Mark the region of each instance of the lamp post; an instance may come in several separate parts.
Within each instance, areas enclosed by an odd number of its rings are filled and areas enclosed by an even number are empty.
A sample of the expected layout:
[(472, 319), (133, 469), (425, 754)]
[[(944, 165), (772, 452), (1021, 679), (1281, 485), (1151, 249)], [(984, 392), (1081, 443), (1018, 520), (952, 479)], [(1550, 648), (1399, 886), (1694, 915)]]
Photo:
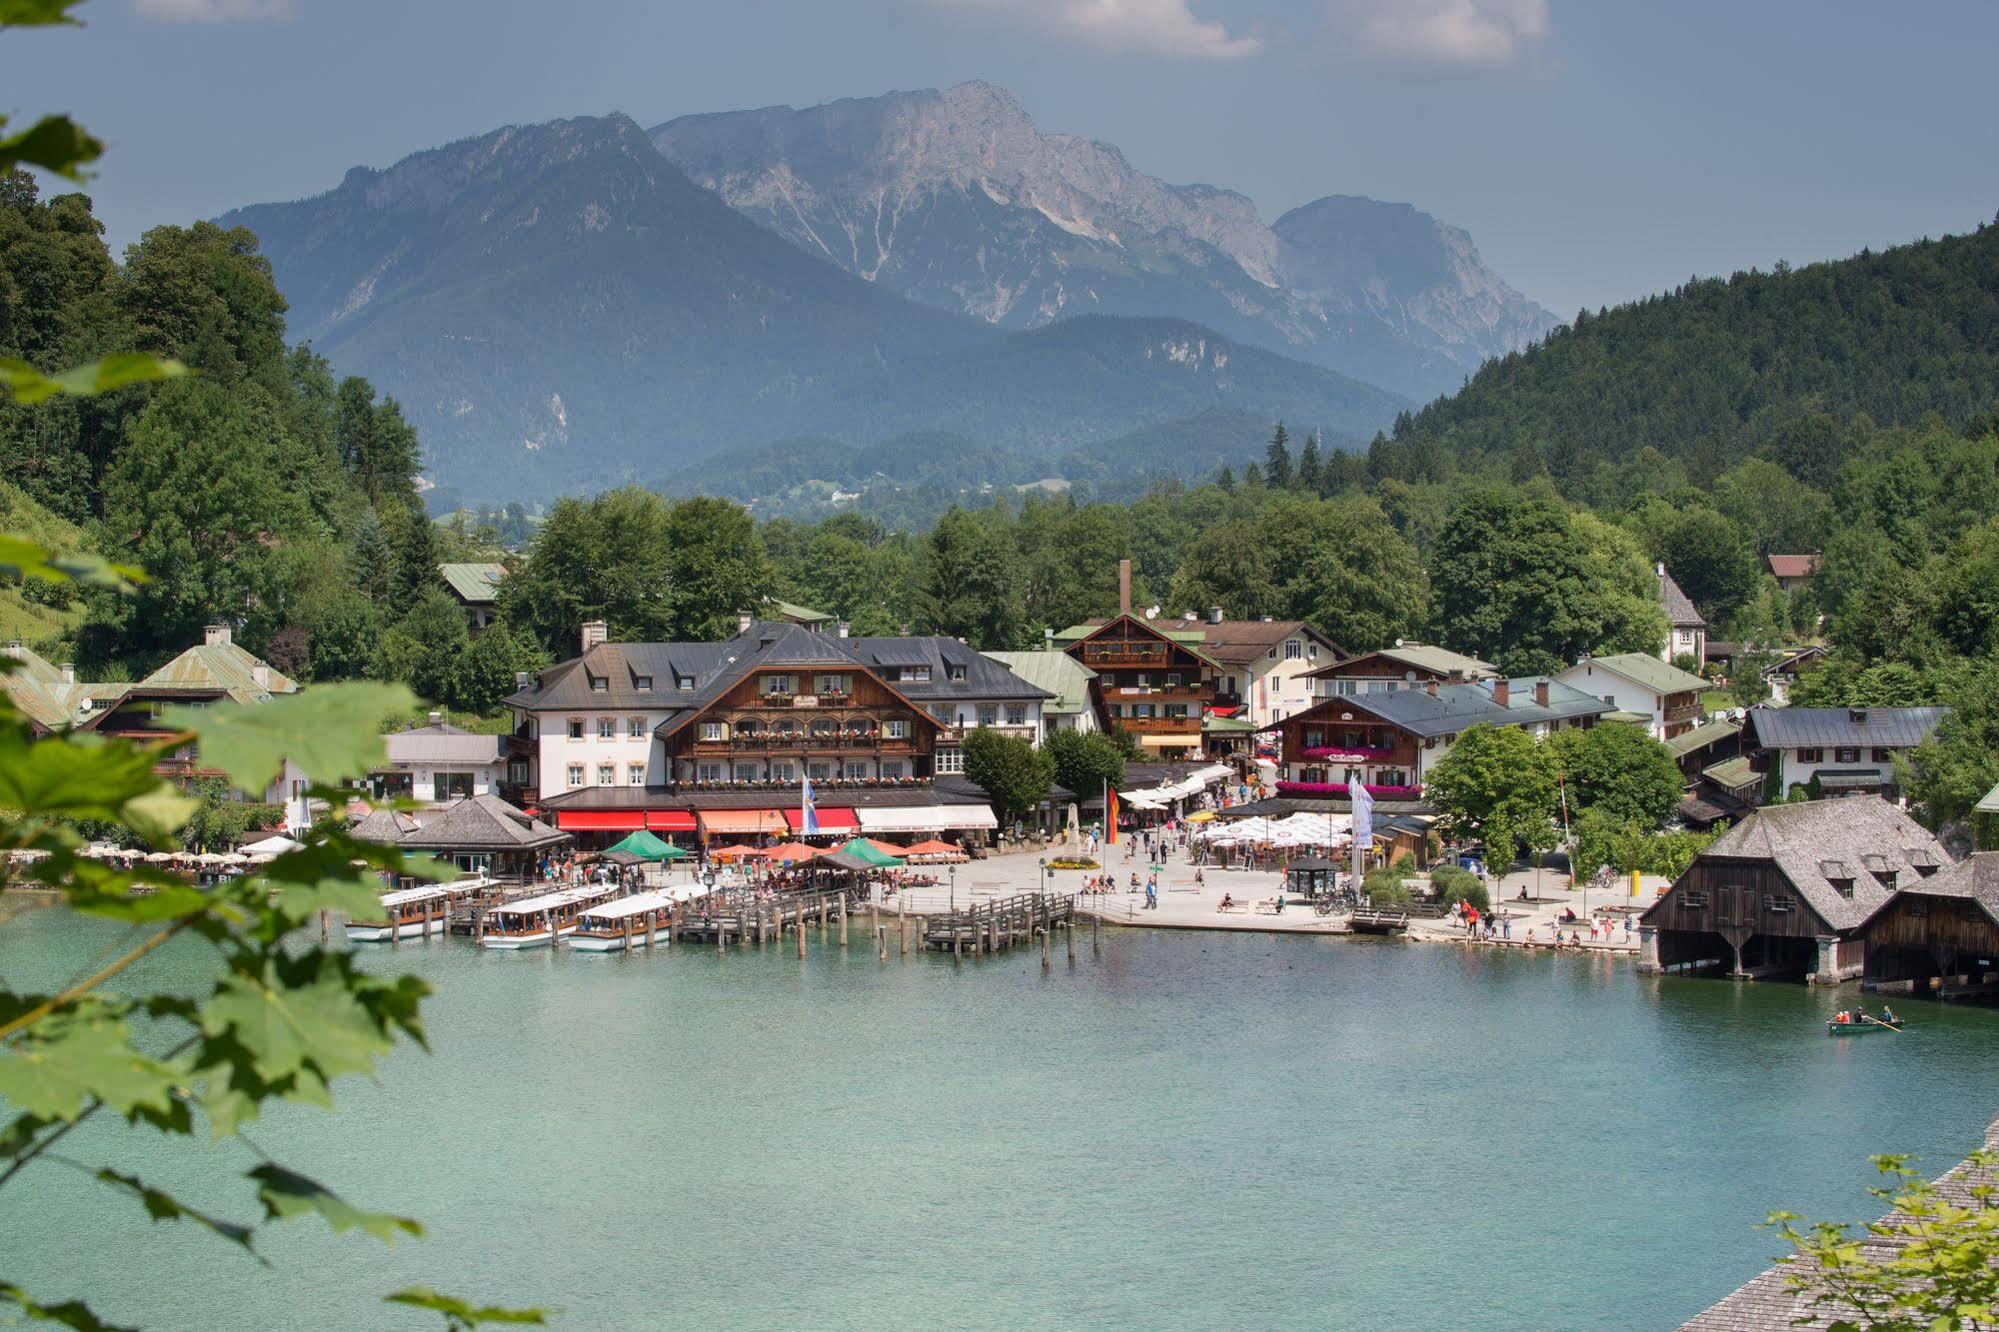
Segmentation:
[(955, 914), (955, 881), (957, 870), (955, 865), (950, 865), (948, 869), (950, 888), (950, 911)]

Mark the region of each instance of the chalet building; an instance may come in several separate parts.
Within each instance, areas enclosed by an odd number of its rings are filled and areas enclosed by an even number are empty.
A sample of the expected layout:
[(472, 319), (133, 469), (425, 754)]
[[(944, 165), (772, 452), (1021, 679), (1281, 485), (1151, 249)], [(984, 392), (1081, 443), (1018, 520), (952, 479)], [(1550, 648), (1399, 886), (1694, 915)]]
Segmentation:
[(1867, 951), (1860, 927), (1895, 894), (1951, 863), (1936, 837), (1896, 806), (1877, 796), (1769, 806), (1756, 811), (1712, 843), (1640, 918), (1640, 970), (1653, 972), (1718, 967), (1737, 977), (1792, 975), (1832, 984), (1862, 976)]
[(393, 844), (407, 851), (427, 853), (452, 860), (461, 871), (485, 873), (498, 877), (526, 881), (536, 877), (541, 856), (567, 848), (573, 837), (488, 793), (461, 798), (444, 807), (413, 816), (385, 809), (372, 812), (351, 830), (358, 839)]
[[(157, 719), (162, 709), (176, 704), (201, 705), (227, 701), (253, 705), (299, 690), (299, 685), (235, 643), (229, 625), (207, 625), (203, 643), (189, 648), (138, 682), (96, 683), (77, 681), (72, 665), (54, 666), (16, 641), (6, 644), (3, 651), (17, 663), (16, 669), (0, 676), (0, 687), (29, 720), (31, 730), (42, 734), (68, 729), (142, 741), (154, 740), (164, 729)], [(303, 827), (311, 820), (304, 793), (310, 784), (304, 773), (288, 763), (275, 782), (254, 797), (266, 803), (284, 805), (287, 828)], [(154, 769), (161, 777), (178, 781), (224, 777), (220, 770), (202, 766), (192, 741), (160, 755)]]
[(499, 795), (507, 784), (507, 737), (473, 733), (445, 723), (440, 713), (433, 712), (425, 725), (385, 735), (385, 762), (371, 772), (369, 785), (374, 797), (419, 800), (442, 805), (468, 796)]
[(1126, 612), (1101, 625), (1081, 626), (1079, 637), (1056, 636), (1064, 651), (1095, 674), (1090, 686), (1093, 698), (1107, 726), (1129, 730), (1143, 747), (1163, 757), (1192, 757), (1203, 749), (1203, 723), (1214, 696), (1210, 682), (1222, 675), (1222, 667), (1174, 629), (1177, 622), (1151, 620)]
[[(582, 654), (528, 679), (505, 701), (517, 719), (509, 749), (520, 778), (563, 831), (782, 834), (802, 821), (802, 785), (814, 784), (821, 828), (882, 827), (897, 821), (887, 811), (864, 823), (855, 810), (942, 805), (933, 779), (963, 771), (963, 736), (981, 725), (1038, 741), (1048, 693), (952, 638), (847, 638), (775, 621), (757, 621), (722, 643), (610, 643), (600, 621), (584, 626)], [(982, 806), (947, 816), (910, 816), (896, 832), (994, 827), (992, 811)]]
[(1696, 662), (1705, 661), (1706, 645), (1706, 621), (1661, 562), (1655, 565), (1655, 576), (1658, 584), (1660, 601), (1668, 626), (1667, 638), (1660, 655), (1662, 660), (1669, 663), (1682, 655), (1691, 655)]
[(1103, 730), (1103, 724), (1092, 688), (1096, 673), (1065, 652), (1049, 649), (1032, 651), (989, 652), (984, 655), (1019, 678), (1049, 694), (1042, 704), (1043, 729), (1045, 734), (1066, 730), (1090, 732)]
[(1823, 645), (1814, 644), (1788, 651), (1780, 655), (1763, 669), (1762, 674), (1771, 691), (1771, 702), (1781, 706), (1788, 702), (1792, 691), (1801, 677), (1821, 666), (1830, 654), (1828, 648)]
[(1755, 766), (1765, 777), (1765, 799), (1782, 799), (1796, 788), (1815, 789), (1830, 794), (1878, 794), (1898, 798), (1894, 760), (1927, 739), (1949, 710), (1943, 707), (1822, 709), (1758, 707), (1748, 710), (1747, 716), (1756, 747)]
[(1724, 820), (1737, 821), (1754, 808), (1762, 780), (1745, 752), (1747, 742), (1745, 722), (1726, 718), (1705, 721), (1664, 742), (1687, 781), (1687, 794), (1676, 809), (1679, 817), (1691, 827), (1705, 830)]
[(1642, 652), (1585, 658), (1555, 677), (1558, 681), (1603, 699), (1618, 711), (1643, 717), (1647, 732), (1656, 739), (1669, 740), (1692, 730), (1704, 715), (1700, 694), (1709, 687), (1706, 680)]
[(1770, 554), (1765, 556), (1766, 567), (1782, 589), (1788, 594), (1810, 584), (1820, 572), (1821, 557), (1816, 554)]
[(1560, 729), (1589, 726), (1615, 709), (1605, 702), (1545, 676), (1453, 684), (1426, 682), (1419, 687), (1327, 699), (1275, 726), (1281, 736), (1279, 797), (1346, 800), (1353, 782), (1363, 783), (1378, 800), (1419, 801), (1427, 776), (1463, 731), (1474, 725), (1519, 726), (1539, 737)]
[(465, 611), (470, 633), (475, 637), (492, 623), (497, 614), (500, 588), (508, 572), (505, 564), (498, 562), (454, 562), (440, 564), (437, 569), (444, 586)]
[(1999, 904), (1999, 852), (1982, 851), (1900, 887), (1864, 922), (1864, 979), (1885, 989), (1903, 988), (1946, 998), (1999, 993)]
[(1309, 672), (1317, 696), (1322, 699), (1392, 691), (1431, 684), (1444, 685), (1499, 679), (1501, 672), (1492, 664), (1436, 646), (1398, 639), (1393, 646), (1344, 658)]

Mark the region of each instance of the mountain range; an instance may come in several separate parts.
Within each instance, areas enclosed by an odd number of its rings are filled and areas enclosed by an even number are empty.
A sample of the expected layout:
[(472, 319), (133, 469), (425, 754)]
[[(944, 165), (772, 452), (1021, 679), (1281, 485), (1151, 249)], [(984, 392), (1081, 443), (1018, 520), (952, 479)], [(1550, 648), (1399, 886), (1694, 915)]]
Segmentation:
[(1529, 345), (1558, 322), (1485, 269), (1468, 235), (1408, 206), (1349, 196), (1322, 197), (1264, 225), (1250, 198), (1208, 185), (1171, 185), (1134, 169), (1116, 147), (1078, 136), (1041, 133), (1011, 94), (981, 81), (945, 90), (895, 93), (802, 109), (779, 107), (678, 118), (649, 132), (661, 152), (740, 211), (810, 252), (915, 300), (1010, 328), (1030, 328), (1080, 313), (1180, 317), (1423, 400), (1451, 390), (1488, 358)]
[[(1029, 473), (1135, 432), (1177, 423), (1283, 419), (1339, 445), (1363, 441), (1414, 401), (1375, 382), (1415, 385), (1538, 335), (1547, 317), (1483, 270), (1464, 234), (1401, 206), (1329, 197), (1263, 228), (1247, 200), (1219, 189), (1166, 186), (1130, 169), (1113, 148), (1038, 132), (1003, 92), (971, 84), (945, 93), (903, 94), (804, 112), (751, 112), (671, 122), (648, 133), (622, 114), (517, 126), (413, 155), (386, 169), (355, 168), (330, 192), (303, 201), (242, 207), (218, 220), (255, 231), (290, 304), (290, 333), (398, 398), (420, 431), (440, 494), (462, 499), (522, 499), (633, 480), (648, 484), (703, 464), (726, 476), (731, 455), (805, 435), (865, 448), (924, 433), (1018, 456)], [(857, 180), (867, 159), (904, 192), (887, 245), (831, 252), (753, 201), (742, 181), (823, 174), (822, 203)], [(901, 157), (856, 132), (836, 155), (848, 172), (826, 174), (811, 153), (754, 152), (756, 123), (797, 127), (819, 117), (868, 121), (909, 133), (924, 107), (944, 121), (926, 140), (964, 139), (983, 115), (993, 172), (961, 189), (962, 147)], [(1204, 471), (1255, 441), (1185, 429), (1184, 472)], [(997, 285), (983, 294), (953, 274), (981, 254)], [(1371, 380), (1336, 367), (1356, 361), (1383, 369)], [(1081, 183), (1058, 198), (1051, 171)], [(999, 289), (1023, 293), (1001, 309)]]

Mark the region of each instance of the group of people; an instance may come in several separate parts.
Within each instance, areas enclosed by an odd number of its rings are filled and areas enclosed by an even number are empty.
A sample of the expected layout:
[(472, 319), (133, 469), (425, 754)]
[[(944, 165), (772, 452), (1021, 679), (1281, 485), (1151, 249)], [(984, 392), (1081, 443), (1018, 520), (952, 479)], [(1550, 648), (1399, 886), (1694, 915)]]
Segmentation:
[(1854, 1025), (1872, 1020), (1888, 1026), (1899, 1025), (1899, 1020), (1890, 1007), (1884, 1004), (1878, 1019), (1871, 1019), (1864, 1009), (1847, 1010), (1843, 1009), (1836, 1013), (1832, 1021), (1837, 1025)]

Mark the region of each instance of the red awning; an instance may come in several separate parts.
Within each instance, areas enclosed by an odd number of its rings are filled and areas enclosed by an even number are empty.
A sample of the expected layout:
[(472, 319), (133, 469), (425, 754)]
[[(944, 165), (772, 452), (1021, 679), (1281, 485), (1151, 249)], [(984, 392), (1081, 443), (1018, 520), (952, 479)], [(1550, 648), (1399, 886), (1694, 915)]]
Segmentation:
[(769, 809), (745, 810), (703, 810), (699, 812), (699, 821), (706, 834), (738, 834), (783, 833), (787, 831), (787, 823), (778, 811)]
[[(820, 832), (838, 832), (858, 829), (858, 821), (853, 808), (821, 808), (816, 811), (817, 826)], [(791, 831), (803, 830), (804, 823), (802, 810), (798, 808), (785, 808), (784, 814)]]
[(638, 810), (622, 811), (557, 810), (557, 828), (566, 831), (635, 831), (646, 827), (646, 813)]
[(681, 810), (647, 811), (645, 825), (648, 830), (670, 832), (685, 832), (690, 833), (696, 830), (696, 818), (692, 811)]

